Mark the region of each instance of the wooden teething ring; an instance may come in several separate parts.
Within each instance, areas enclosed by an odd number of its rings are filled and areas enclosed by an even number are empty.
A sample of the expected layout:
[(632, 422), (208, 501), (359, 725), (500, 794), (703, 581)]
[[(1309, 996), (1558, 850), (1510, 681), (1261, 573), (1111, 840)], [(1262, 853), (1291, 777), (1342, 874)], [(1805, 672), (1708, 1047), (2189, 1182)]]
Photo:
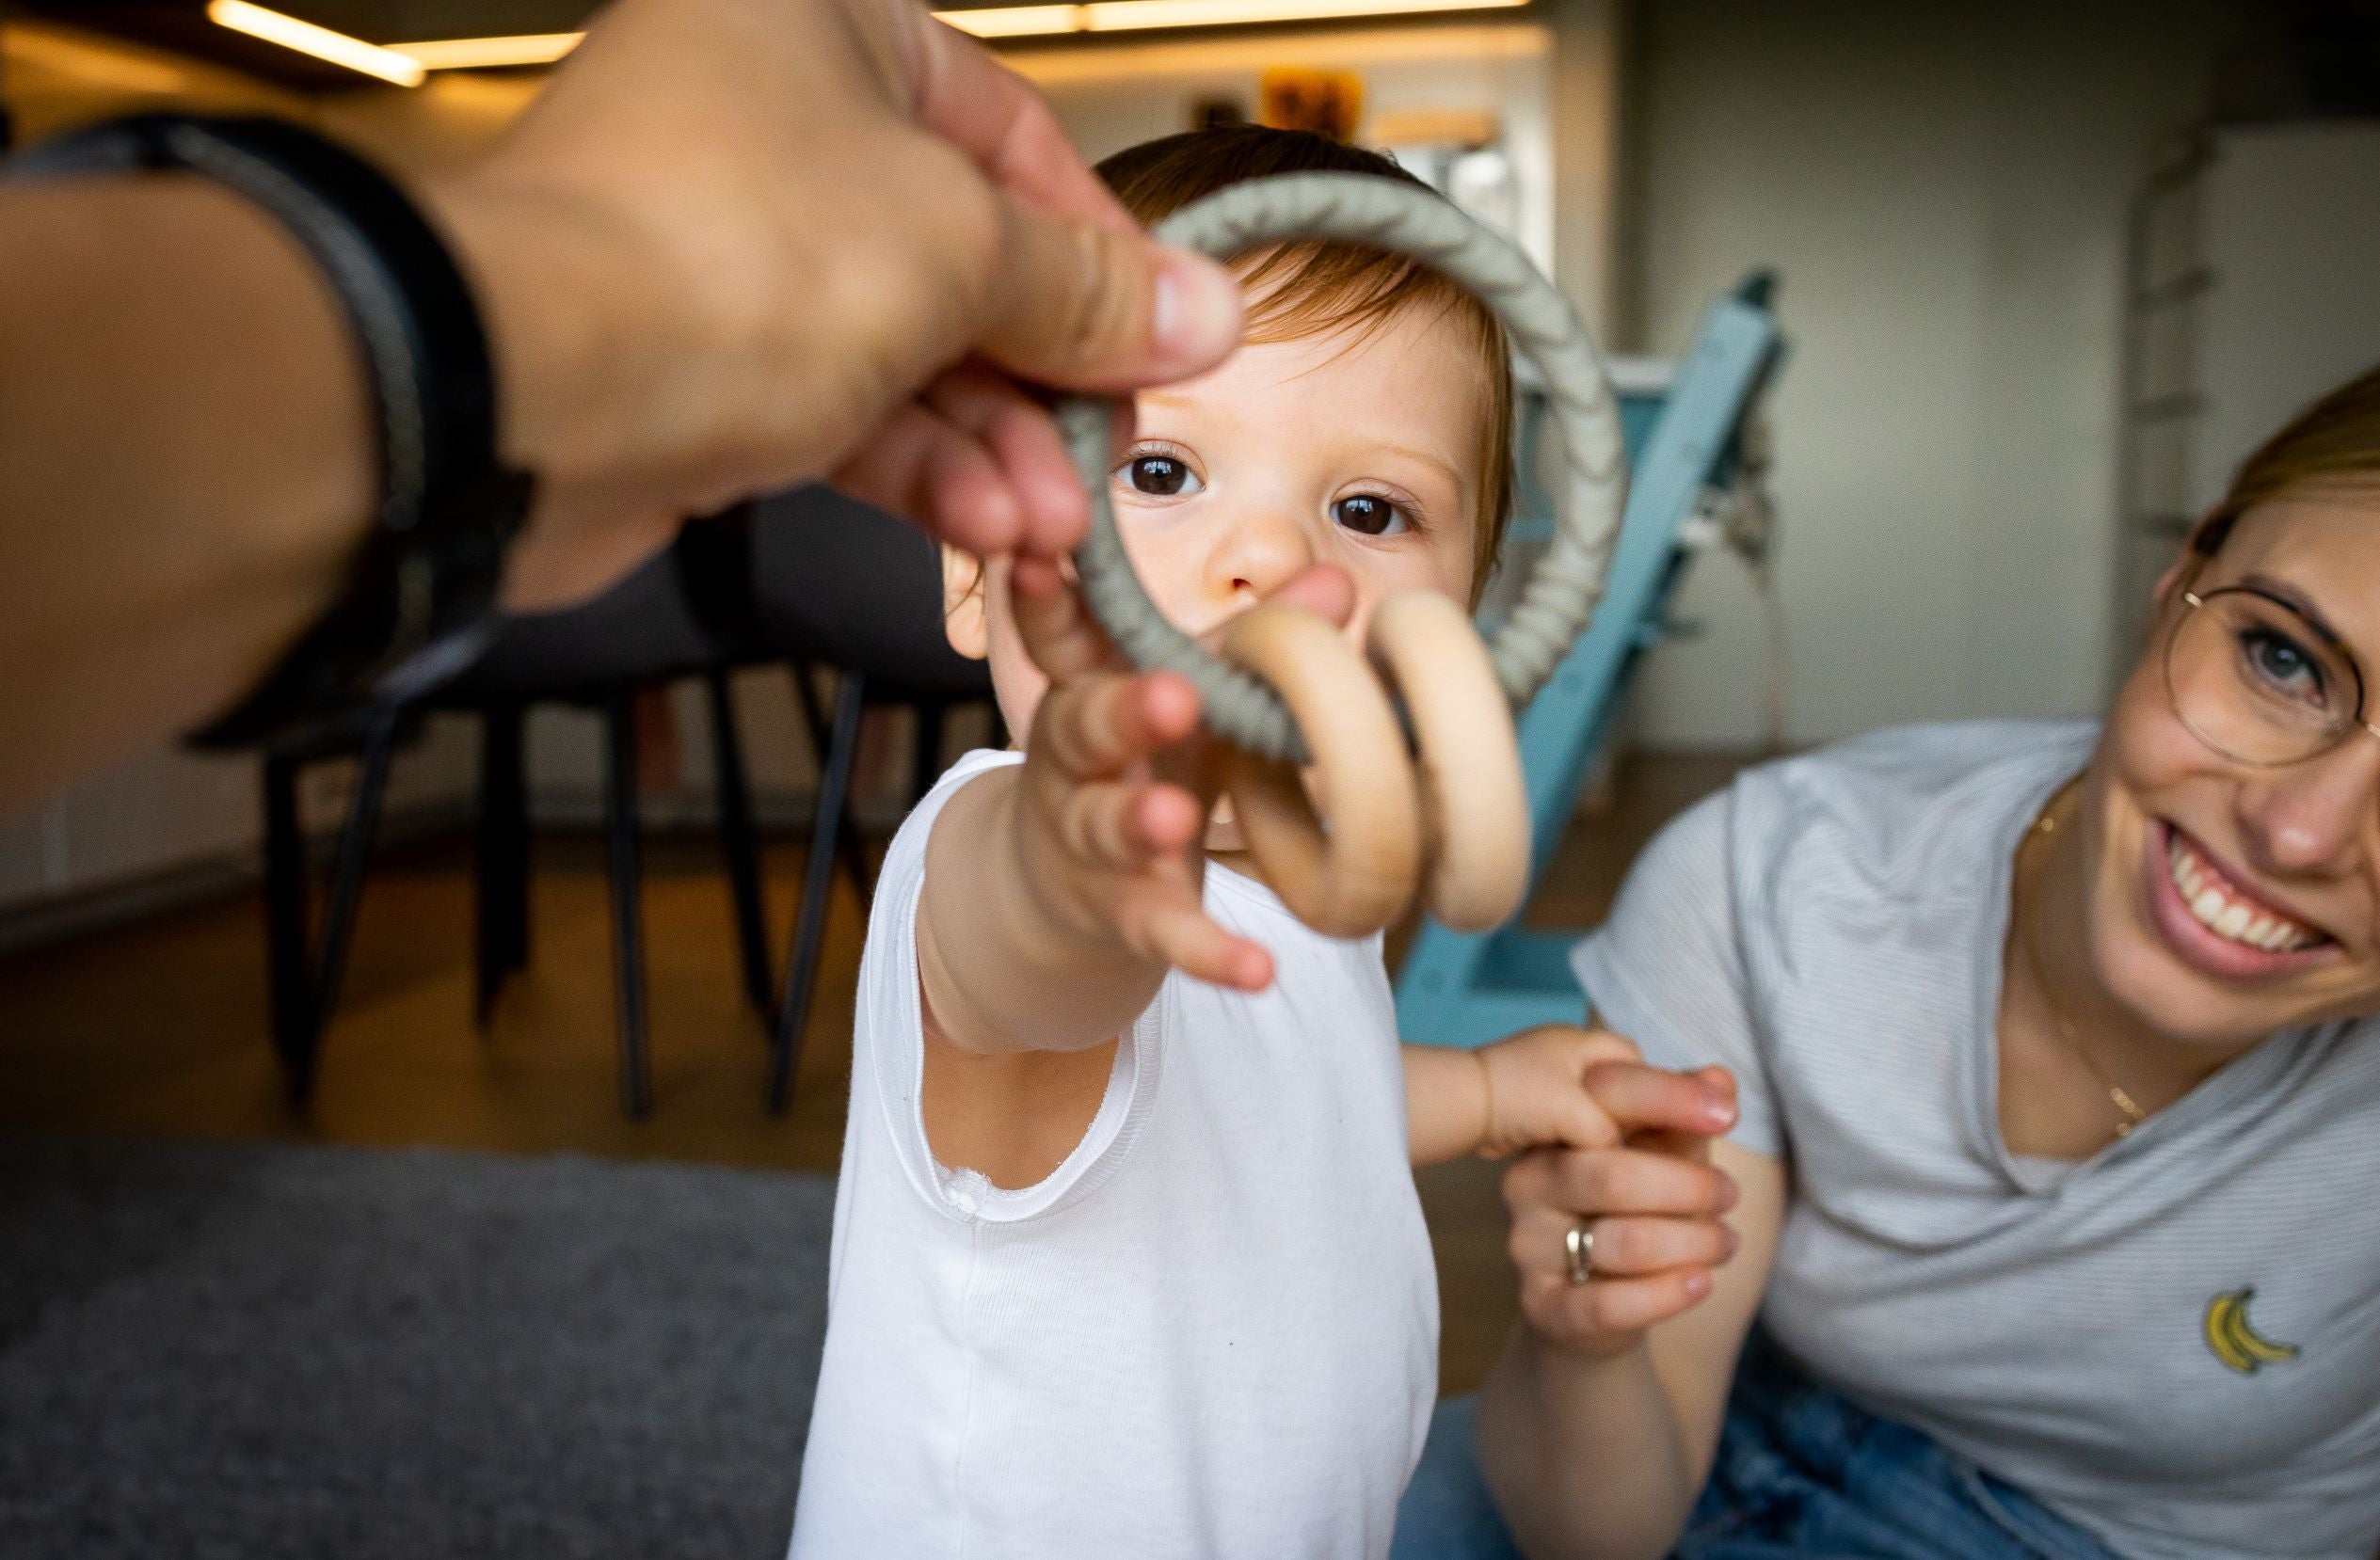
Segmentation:
[[(1543, 685), (1594, 610), (1621, 517), (1622, 457), (1618, 414), (1599, 355), (1570, 305), (1512, 245), (1430, 192), (1398, 181), (1345, 173), (1301, 173), (1241, 183), (1180, 210), (1155, 230), (1159, 240), (1227, 259), (1287, 239), (1343, 240), (1409, 255), (1467, 288), (1498, 315), (1517, 350), (1539, 369), (1569, 464), (1555, 537), (1484, 657), (1498, 696), (1491, 700), (1504, 723)], [(1334, 731), (1330, 751), (1302, 738), (1310, 695), (1286, 700), (1255, 667), (1219, 661), (1165, 619), (1134, 574), (1114, 522), (1108, 488), (1114, 403), (1104, 397), (1068, 397), (1056, 413), (1091, 498), (1092, 531), (1075, 557), (1088, 606), (1135, 666), (1177, 671), (1200, 689), (1207, 725), (1249, 755), (1291, 765), (1318, 763), (1328, 829), (1302, 803), (1291, 809), (1278, 777), (1250, 788), (1284, 804), (1248, 835), (1251, 848), (1293, 910), (1311, 921), (1300, 899), (1327, 911), (1334, 931), (1371, 918), (1371, 931), (1394, 916), (1409, 898), (1423, 849), (1417, 830), (1410, 857), (1392, 851), (1372, 867), (1353, 861), (1354, 848), (1382, 849), (1366, 823), (1340, 818), (1344, 798), (1414, 766), (1402, 752), (1379, 747), (1378, 724), (1351, 748)], [(1529, 856), (1525, 806), (1508, 808), (1518, 766), (1509, 735), (1493, 741), (1465, 708), (1483, 699), (1477, 677), (1437, 675), (1458, 663), (1435, 624), (1410, 625), (1401, 610), (1370, 647), (1404, 691), (1429, 786), (1430, 908), (1449, 923), (1494, 924), (1517, 902)], [(1399, 860), (1409, 861), (1393, 906), (1381, 905)], [(1442, 648), (1414, 653), (1407, 633)], [(1386, 706), (1376, 680), (1362, 702)], [(1233, 772), (1255, 775), (1256, 766), (1234, 763)], [(1273, 668), (1270, 641), (1258, 653)]]
[(1414, 739), (1425, 822), (1423, 903), (1441, 922), (1457, 931), (1489, 931), (1517, 913), (1527, 885), (1531, 845), (1525, 788), (1511, 713), (1498, 688), (1487, 652), (1461, 607), (1436, 592), (1414, 590), (1389, 596), (1373, 610), (1366, 644), (1373, 663), (1402, 698)]
[(1268, 682), (1290, 708), (1314, 755), (1321, 804), (1319, 819), (1297, 766), (1238, 749), (1225, 756), (1225, 782), (1240, 829), (1285, 904), (1306, 924), (1332, 936), (1365, 936), (1397, 916), (1410, 900), (1422, 852), (1422, 808), (1395, 718), (1371, 670), (1337, 629), (1317, 614), (1281, 605), (1265, 603), (1241, 613), (1225, 627), (1222, 653)]

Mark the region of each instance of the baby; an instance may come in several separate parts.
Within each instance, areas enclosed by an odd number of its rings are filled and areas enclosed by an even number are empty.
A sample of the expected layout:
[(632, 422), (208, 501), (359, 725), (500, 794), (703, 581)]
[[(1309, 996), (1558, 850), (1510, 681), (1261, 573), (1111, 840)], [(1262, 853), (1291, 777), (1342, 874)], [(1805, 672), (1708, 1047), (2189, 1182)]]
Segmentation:
[[(850, 1112), (834, 1234), (829, 1325), (791, 1550), (797, 1560), (1381, 1556), (1428, 1423), (1436, 1382), (1436, 1282), (1411, 1165), (1577, 1138), (1595, 1112), (1580, 1088), (1582, 1030), (1538, 1030), (1477, 1053), (1398, 1046), (1380, 937), (1333, 941), (1292, 919), (1240, 848), (1187, 682), (1124, 668), (1056, 568), (950, 555), (946, 567), (950, 641), (990, 664), (1000, 706), (1024, 752), (967, 755), (899, 831), (882, 870), (860, 981)], [(1243, 260), (1251, 344), (1205, 377), (1144, 395), (1110, 486), (1127, 549), (1160, 609), (1209, 644), (1223, 622), (1265, 597), (1292, 600), (1361, 629), (1376, 602), (1415, 586), (1472, 601), (1496, 549), (1512, 486), (1509, 358), (1493, 317), (1453, 285), (1399, 259), (1345, 245), (1290, 245)], [(1407, 177), (1384, 158), (1302, 134), (1238, 127), (1173, 136), (1118, 154), (1100, 172), (1143, 223), (1244, 178), (1317, 168)]]

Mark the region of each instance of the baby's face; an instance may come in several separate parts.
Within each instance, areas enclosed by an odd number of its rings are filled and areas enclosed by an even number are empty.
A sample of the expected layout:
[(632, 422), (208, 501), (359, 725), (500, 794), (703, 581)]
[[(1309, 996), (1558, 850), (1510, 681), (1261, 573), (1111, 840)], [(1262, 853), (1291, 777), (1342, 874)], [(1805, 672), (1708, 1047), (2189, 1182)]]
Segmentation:
[[(1425, 309), (1406, 309), (1377, 328), (1245, 347), (1209, 374), (1139, 396), (1136, 435), (1109, 483), (1118, 525), (1140, 577), (1169, 619), (1211, 645), (1220, 627), (1314, 563), (1334, 564), (1353, 580), (1356, 608), (1347, 631), (1359, 644), (1373, 606), (1393, 592), (1425, 587), (1468, 602), (1483, 483), (1481, 425), (1489, 408), (1480, 358), (1462, 322)], [(994, 567), (974, 602), (952, 601), (950, 640), (963, 654), (988, 655), (1003, 714), (1015, 733), (1027, 732), (1046, 682), (1024, 652), (1008, 608), (1005, 569)]]

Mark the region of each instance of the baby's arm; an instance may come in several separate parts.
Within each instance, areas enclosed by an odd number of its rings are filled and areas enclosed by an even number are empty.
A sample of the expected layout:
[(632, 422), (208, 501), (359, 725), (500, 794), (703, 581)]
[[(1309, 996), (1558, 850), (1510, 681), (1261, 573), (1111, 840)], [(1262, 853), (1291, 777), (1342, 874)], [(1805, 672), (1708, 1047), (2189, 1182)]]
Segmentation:
[(1538, 1146), (1604, 1149), (1618, 1139), (1610, 1116), (1593, 1093), (1595, 1069), (1633, 1063), (1633, 1072), (1656, 1075), (1657, 1108), (1676, 1118), (1663, 1124), (1698, 1132), (1723, 1131), (1733, 1122), (1733, 1101), (1714, 1084), (1644, 1068), (1631, 1043), (1599, 1028), (1552, 1024), (1523, 1031), (1477, 1050), (1408, 1044), (1403, 1047), (1411, 1160), (1417, 1167), (1475, 1154), (1500, 1158)]
[(1096, 1113), (1117, 1036), (1145, 1010), (1171, 967), (1215, 983), (1253, 992), (1270, 982), (1271, 958), (1259, 945), (1225, 932), (1203, 910), (1201, 839), (1212, 789), (1198, 773), (1197, 692), (1180, 677), (1130, 675), (1055, 568), (1020, 560), (1010, 576), (1017, 629), (1052, 684), (1034, 715), (1023, 762), (979, 776), (952, 797), (934, 824), (916, 926), (925, 1046), (924, 1109), (929, 1140), (941, 1162), (978, 1169), (998, 1186), (1030, 1185), (1057, 1168)]
[(1458, 1047), (1407, 1044), (1401, 1046), (1405, 1079), (1411, 1162), (1416, 1167), (1439, 1163), (1478, 1153), (1486, 1141), (1492, 1108), (1492, 1092), (1484, 1051)]
[(1080, 1050), (1111, 1040), (1147, 1006), (1170, 967), (1237, 989), (1260, 990), (1271, 979), (1271, 958), (1259, 945), (1222, 931), (1202, 908), (1199, 844), (1207, 807), (1178, 762), (1160, 777), (1160, 758), (1194, 734), (1198, 697), (1185, 678), (1118, 671), (1105, 638), (1053, 567), (1019, 561), (1010, 577), (1019, 634), (1052, 682), (1034, 716), (1023, 763), (978, 777), (950, 801), (932, 831), (917, 931), (927, 1027), (955, 1048), (984, 1054)]

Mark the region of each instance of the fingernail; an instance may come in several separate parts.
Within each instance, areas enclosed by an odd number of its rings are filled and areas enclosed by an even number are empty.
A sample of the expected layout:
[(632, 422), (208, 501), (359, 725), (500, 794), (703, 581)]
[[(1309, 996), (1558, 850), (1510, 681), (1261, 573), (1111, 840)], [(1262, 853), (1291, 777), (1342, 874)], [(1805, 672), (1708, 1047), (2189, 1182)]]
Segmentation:
[(1697, 1269), (1687, 1274), (1684, 1280), (1684, 1286), (1688, 1296), (1699, 1298), (1706, 1295), (1711, 1287), (1712, 1280), (1707, 1271)]
[(1222, 358), (1237, 342), (1242, 319), (1238, 284), (1227, 270), (1203, 256), (1174, 250), (1164, 255), (1156, 280), (1152, 324), (1156, 348), (1168, 361), (1203, 365)]

